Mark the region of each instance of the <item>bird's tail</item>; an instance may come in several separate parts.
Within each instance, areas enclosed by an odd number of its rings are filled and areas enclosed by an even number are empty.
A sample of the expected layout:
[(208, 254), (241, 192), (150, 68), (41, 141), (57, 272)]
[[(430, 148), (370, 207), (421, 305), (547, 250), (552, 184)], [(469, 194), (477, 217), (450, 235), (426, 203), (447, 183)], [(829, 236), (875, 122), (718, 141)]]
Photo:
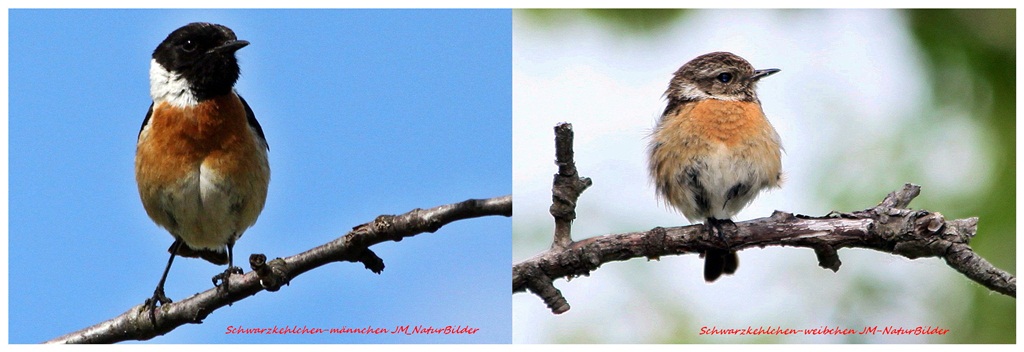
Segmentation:
[[(183, 242), (176, 254), (181, 257), (196, 258), (200, 258), (217, 265), (224, 265), (228, 264), (229, 260), (227, 252), (222, 248), (218, 250), (204, 249), (196, 249), (191, 247), (184, 243)], [(172, 244), (172, 247), (167, 250), (172, 253), (174, 248)]]

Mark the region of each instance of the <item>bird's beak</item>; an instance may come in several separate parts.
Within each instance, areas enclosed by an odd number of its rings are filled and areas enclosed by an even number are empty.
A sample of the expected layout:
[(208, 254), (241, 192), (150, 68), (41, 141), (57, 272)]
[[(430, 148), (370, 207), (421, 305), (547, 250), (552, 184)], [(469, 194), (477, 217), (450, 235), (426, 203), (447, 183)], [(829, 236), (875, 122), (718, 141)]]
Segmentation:
[(235, 53), (234, 52), (250, 44), (248, 41), (242, 40), (232, 40), (210, 50), (210, 52)]
[(773, 69), (769, 69), (755, 70), (753, 76), (752, 74), (751, 79), (755, 81), (773, 74), (778, 72), (781, 70), (779, 69), (771, 68)]

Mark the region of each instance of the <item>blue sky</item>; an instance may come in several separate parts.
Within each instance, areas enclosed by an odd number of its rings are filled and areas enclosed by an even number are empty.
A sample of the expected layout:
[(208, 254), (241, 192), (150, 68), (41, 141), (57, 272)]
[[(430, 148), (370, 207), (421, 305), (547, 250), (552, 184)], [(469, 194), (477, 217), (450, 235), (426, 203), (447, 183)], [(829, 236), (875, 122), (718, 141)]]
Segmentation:
[[(269, 142), (272, 178), (266, 207), (258, 221), (235, 246), (237, 263), (255, 252), (282, 258), (324, 243), (381, 214), (395, 214), (475, 198), (486, 198), (511, 194), (511, 11), (475, 10), (9, 10), (9, 340), (13, 343), (37, 343), (118, 315), (151, 295), (166, 260), (171, 237), (144, 214), (132, 173), (136, 136), (149, 103), (148, 72), (151, 50), (173, 30), (189, 22), (202, 21), (224, 24), (252, 44), (238, 52), (242, 75), (236, 87), (254, 109)], [(388, 266), (382, 275), (373, 274), (356, 263), (336, 263), (304, 274), (277, 293), (263, 292), (212, 314), (200, 325), (188, 325), (150, 341), (160, 343), (506, 343), (511, 341), (511, 304), (509, 296), (511, 220), (501, 216), (452, 223), (437, 232), (372, 247)], [(321, 327), (469, 326), (481, 329), (476, 335), (439, 336), (319, 335), (224, 335), (227, 325), (249, 327), (298, 326)], [(166, 290), (177, 301), (211, 287), (210, 277), (225, 269), (197, 259), (178, 259), (170, 272)]]

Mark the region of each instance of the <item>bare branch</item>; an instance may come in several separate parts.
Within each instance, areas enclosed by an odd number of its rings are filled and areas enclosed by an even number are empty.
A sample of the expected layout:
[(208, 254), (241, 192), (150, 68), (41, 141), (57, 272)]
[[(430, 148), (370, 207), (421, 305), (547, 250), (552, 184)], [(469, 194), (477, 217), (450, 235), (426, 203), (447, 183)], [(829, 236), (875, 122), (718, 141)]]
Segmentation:
[(214, 288), (180, 301), (157, 307), (155, 324), (150, 319), (150, 314), (142, 305), (136, 306), (116, 317), (95, 325), (51, 340), (46, 343), (111, 343), (128, 340), (145, 340), (164, 334), (184, 324), (199, 323), (215, 310), (254, 295), (264, 290), (275, 291), (302, 273), (327, 264), (340, 261), (361, 262), (368, 269), (379, 274), (384, 268), (383, 261), (368, 247), (387, 241), (397, 241), (426, 232), (432, 233), (451, 222), (472, 218), (497, 215), (510, 217), (512, 213), (512, 195), (487, 199), (474, 199), (427, 209), (416, 209), (401, 215), (381, 215), (371, 222), (354, 227), (349, 233), (330, 242), (291, 257), (274, 259), (268, 263), (264, 254), (254, 254), (249, 258), (253, 271), (246, 274), (230, 276), (229, 293), (220, 288)]
[[(512, 293), (529, 291), (541, 297), (555, 315), (568, 311), (569, 305), (553, 284), (554, 279), (585, 276), (605, 263), (644, 257), (652, 259), (667, 255), (678, 255), (716, 250), (740, 251), (747, 248), (773, 246), (804, 247), (814, 249), (821, 267), (837, 271), (841, 264), (837, 251), (841, 248), (866, 248), (911, 258), (940, 257), (949, 265), (969, 278), (994, 291), (1014, 297), (1016, 293), (1015, 276), (995, 267), (972, 251), (968, 244), (977, 231), (978, 218), (947, 220), (938, 212), (907, 209), (908, 204), (921, 192), (918, 185), (906, 184), (902, 189), (892, 192), (874, 207), (851, 213), (834, 212), (820, 217), (800, 215), (777, 211), (769, 217), (736, 223), (736, 230), (725, 234), (725, 241), (709, 235), (702, 225), (667, 228), (655, 228), (648, 231), (598, 236), (551, 249), (513, 266)], [(572, 160), (560, 160), (558, 165), (573, 164)], [(560, 187), (556, 176), (555, 194)], [(559, 236), (570, 236), (556, 233), (556, 244)], [(566, 148), (556, 142), (556, 148)], [(573, 209), (564, 212), (575, 214)], [(560, 156), (565, 151), (555, 151)], [(563, 204), (575, 206), (575, 202)], [(556, 224), (561, 220), (556, 216)], [(557, 206), (559, 197), (555, 196)]]
[(558, 167), (558, 173), (554, 175), (552, 194), (553, 203), (549, 211), (555, 219), (555, 226), (554, 239), (551, 249), (564, 250), (572, 243), (571, 234), (571, 225), (576, 216), (575, 210), (577, 201), (581, 193), (592, 184), (591, 179), (584, 177), (579, 177), (574, 160), (574, 153), (572, 148), (574, 135), (571, 124), (561, 123), (555, 126), (556, 160)]

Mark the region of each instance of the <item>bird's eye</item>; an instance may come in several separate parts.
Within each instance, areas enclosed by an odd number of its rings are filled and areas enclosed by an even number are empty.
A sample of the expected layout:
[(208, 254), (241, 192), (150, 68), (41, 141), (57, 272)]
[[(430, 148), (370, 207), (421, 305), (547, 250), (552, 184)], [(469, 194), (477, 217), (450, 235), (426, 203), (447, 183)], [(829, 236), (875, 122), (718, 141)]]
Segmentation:
[(720, 74), (716, 77), (720, 82), (725, 83), (729, 83), (732, 79), (732, 75), (729, 73), (725, 72)]
[(190, 52), (194, 51), (197, 47), (196, 43), (195, 42), (191, 40), (187, 40), (186, 42), (182, 44), (182, 49), (186, 52)]

